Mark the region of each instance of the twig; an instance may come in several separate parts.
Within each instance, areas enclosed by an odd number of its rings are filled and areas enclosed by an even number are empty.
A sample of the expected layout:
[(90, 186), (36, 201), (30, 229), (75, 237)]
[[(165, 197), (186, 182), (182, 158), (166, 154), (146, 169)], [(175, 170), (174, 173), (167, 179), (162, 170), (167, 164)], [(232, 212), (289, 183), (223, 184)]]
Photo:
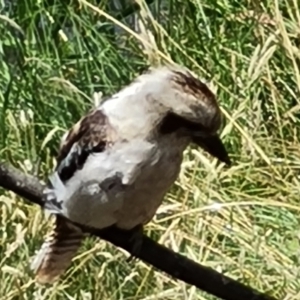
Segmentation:
[[(223, 300), (276, 300), (275, 298), (258, 292), (242, 284), (207, 267), (201, 265), (179, 254), (172, 251), (161, 245), (144, 235), (142, 247), (138, 258), (167, 273), (171, 276), (194, 286)], [(41, 196), (43, 187), (39, 181), (34, 177), (25, 174), (8, 164), (0, 163), (0, 186), (7, 190), (11, 190), (20, 196), (25, 198), (31, 202), (43, 206)], [(109, 230), (90, 231), (88, 232), (130, 252), (132, 248), (132, 246), (122, 231), (110, 228)]]

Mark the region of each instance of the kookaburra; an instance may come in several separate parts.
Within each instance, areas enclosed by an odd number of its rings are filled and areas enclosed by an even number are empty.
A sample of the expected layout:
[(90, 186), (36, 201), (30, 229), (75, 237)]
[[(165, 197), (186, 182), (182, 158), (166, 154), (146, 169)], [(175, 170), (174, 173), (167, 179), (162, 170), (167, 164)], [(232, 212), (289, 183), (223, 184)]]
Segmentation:
[(67, 132), (62, 141), (57, 160), (57, 166), (44, 192), (45, 210), (55, 215), (55, 229), (47, 239), (37, 254), (32, 264), (38, 283), (53, 283), (68, 267), (86, 235), (80, 225), (97, 229), (103, 229), (112, 226), (128, 231), (141, 228), (153, 218), (165, 195), (177, 178), (183, 158), (183, 152), (190, 143), (194, 143), (229, 166), (230, 160), (226, 150), (217, 133), (221, 123), (221, 112), (214, 94), (209, 88), (187, 69), (179, 66), (163, 66), (151, 69), (139, 76), (130, 84), (104, 102), (85, 116)]

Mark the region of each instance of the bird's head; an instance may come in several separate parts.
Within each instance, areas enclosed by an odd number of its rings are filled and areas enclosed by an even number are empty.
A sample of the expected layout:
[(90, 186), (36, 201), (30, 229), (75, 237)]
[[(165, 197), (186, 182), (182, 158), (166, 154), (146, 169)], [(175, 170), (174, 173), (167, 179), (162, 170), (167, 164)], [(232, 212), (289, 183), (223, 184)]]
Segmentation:
[(205, 83), (201, 81), (187, 69), (180, 67), (162, 67), (150, 71), (152, 76), (153, 80), (161, 84), (151, 85), (159, 87), (158, 97), (154, 98), (159, 100), (157, 104), (164, 108), (164, 117), (160, 128), (161, 132), (167, 134), (175, 131), (181, 133), (190, 137), (192, 142), (196, 144), (221, 161), (229, 165), (231, 164), (229, 157), (224, 145), (220, 139), (217, 133), (221, 125), (222, 118), (221, 111), (215, 96)]

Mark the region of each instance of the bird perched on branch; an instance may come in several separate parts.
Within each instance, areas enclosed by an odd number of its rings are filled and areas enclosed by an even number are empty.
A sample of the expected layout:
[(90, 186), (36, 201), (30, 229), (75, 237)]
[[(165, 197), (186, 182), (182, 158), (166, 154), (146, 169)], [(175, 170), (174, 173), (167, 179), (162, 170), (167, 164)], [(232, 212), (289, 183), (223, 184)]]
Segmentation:
[(179, 173), (184, 151), (190, 143), (194, 143), (229, 166), (230, 160), (224, 146), (217, 133), (221, 123), (221, 112), (215, 97), (211, 90), (187, 69), (177, 66), (164, 66), (151, 69), (137, 77), (134, 81), (90, 112), (69, 130), (63, 139), (57, 160), (57, 166), (44, 193), (44, 209), (55, 215), (55, 228), (37, 254), (32, 264), (38, 283), (53, 283), (67, 269), (85, 236), (81, 226), (102, 229), (114, 226), (127, 232), (132, 232), (132, 236), (136, 241), (136, 252), (141, 247), (140, 243), (143, 226), (153, 218), (165, 195), (175, 181)]

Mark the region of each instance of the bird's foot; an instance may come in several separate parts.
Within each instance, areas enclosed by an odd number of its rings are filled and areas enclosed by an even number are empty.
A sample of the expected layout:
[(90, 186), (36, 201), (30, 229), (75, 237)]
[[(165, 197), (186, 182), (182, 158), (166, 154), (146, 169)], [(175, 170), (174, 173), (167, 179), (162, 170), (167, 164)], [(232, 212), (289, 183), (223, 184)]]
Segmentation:
[(130, 257), (125, 261), (130, 262), (136, 260), (140, 253), (142, 248), (143, 238), (143, 225), (139, 225), (128, 231), (129, 237), (129, 242), (132, 247)]

